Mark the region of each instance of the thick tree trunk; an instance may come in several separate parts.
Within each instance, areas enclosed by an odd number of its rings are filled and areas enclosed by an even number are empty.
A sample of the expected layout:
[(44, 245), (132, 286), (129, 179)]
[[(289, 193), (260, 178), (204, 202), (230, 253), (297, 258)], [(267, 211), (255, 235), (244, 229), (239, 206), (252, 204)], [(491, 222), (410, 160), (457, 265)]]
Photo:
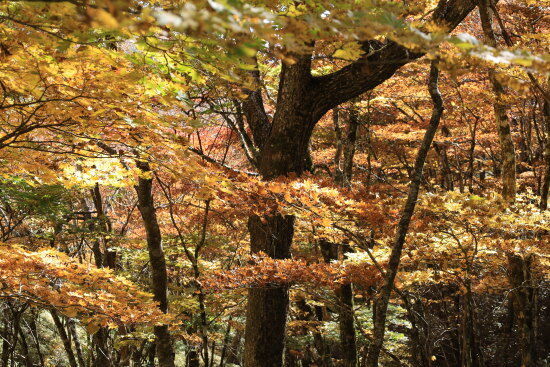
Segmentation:
[(535, 347), (536, 341), (537, 299), (537, 294), (532, 277), (532, 269), (533, 255), (529, 255), (525, 257), (510, 253), (508, 255), (508, 276), (512, 290), (511, 294), (513, 307), (517, 323), (518, 338), (520, 350), (521, 367), (533, 367), (537, 365), (536, 351)]
[(429, 126), (425, 133), (422, 143), (417, 155), (411, 182), (409, 186), (409, 191), (405, 205), (402, 212), (395, 239), (390, 256), (384, 284), (375, 303), (374, 328), (374, 341), (369, 348), (367, 359), (367, 367), (377, 367), (380, 353), (384, 340), (387, 309), (400, 263), (401, 255), (405, 240), (418, 197), (423, 175), (423, 168), (432, 142), (438, 127), (443, 111), (443, 102), (438, 87), (439, 72), (436, 65), (432, 63), (429, 82), (429, 90), (434, 106)]
[[(246, 318), (244, 366), (249, 367), (277, 367), (282, 366), (282, 359), (284, 346), (287, 311), (289, 302), (288, 295), (288, 288), (284, 286), (276, 286), (268, 288), (260, 288), (254, 287), (249, 290)], [(285, 259), (290, 257), (290, 248), (294, 227), (294, 216), (275, 215), (260, 217), (255, 215), (249, 218), (248, 226), (251, 238), (251, 253), (263, 252), (274, 259)]]
[[(505, 93), (503, 85), (497, 79), (494, 70), (489, 70), (489, 78), (495, 95), (494, 110), (497, 126), (501, 152), (502, 165), (501, 166), (502, 188), (502, 196), (508, 202), (514, 202), (516, 191), (516, 167), (515, 150), (511, 132), (510, 122), (507, 113), (507, 108), (502, 99)], [(489, 11), (490, 0), (478, 0), (478, 6), (483, 30), (487, 43), (493, 47), (497, 47), (497, 41), (492, 26), (491, 17)]]
[[(135, 188), (138, 196), (138, 208), (141, 214), (146, 233), (152, 279), (152, 288), (155, 301), (159, 302), (159, 307), (161, 311), (165, 313), (168, 311), (167, 288), (167, 271), (165, 257), (162, 245), (162, 239), (159, 225), (157, 219), (152, 190), (152, 179), (145, 177), (139, 177), (138, 184)], [(160, 367), (175, 367), (174, 361), (175, 356), (169, 331), (167, 325), (154, 326), (154, 331), (156, 339), (156, 353)], [(144, 173), (150, 173), (149, 165), (145, 162), (139, 161), (137, 165)]]

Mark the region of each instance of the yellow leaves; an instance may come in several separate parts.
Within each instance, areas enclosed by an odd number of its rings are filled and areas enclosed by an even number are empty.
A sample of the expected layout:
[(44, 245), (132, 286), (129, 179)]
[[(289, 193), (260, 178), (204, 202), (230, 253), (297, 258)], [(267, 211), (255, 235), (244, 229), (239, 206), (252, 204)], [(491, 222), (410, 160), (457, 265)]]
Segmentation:
[(84, 187), (92, 186), (99, 182), (105, 185), (116, 187), (125, 187), (133, 185), (135, 181), (135, 177), (134, 172), (127, 170), (122, 164), (118, 158), (98, 158), (94, 159), (88, 159), (77, 162), (72, 162), (62, 163), (60, 166), (61, 171), (60, 180), (63, 184), (69, 187), (79, 186)]
[(346, 44), (342, 47), (334, 52), (333, 57), (343, 59), (349, 61), (353, 61), (358, 59), (365, 52), (361, 49), (361, 45), (357, 42), (351, 42)]
[(291, 4), (285, 13), (285, 15), (292, 17), (298, 17), (306, 13), (307, 9), (305, 4), (298, 4), (300, 5)]
[(29, 251), (14, 245), (0, 244), (0, 278), (4, 282), (0, 292), (1, 296), (56, 308), (68, 317), (79, 317), (87, 321), (87, 328), (90, 333), (96, 332), (98, 327), (114, 321), (122, 323), (130, 323), (143, 322), (147, 323), (166, 322), (169, 317), (162, 314), (153, 301), (151, 295), (143, 292), (137, 286), (125, 279), (116, 275), (110, 269), (98, 269), (89, 264), (82, 264), (66, 255), (51, 249)]

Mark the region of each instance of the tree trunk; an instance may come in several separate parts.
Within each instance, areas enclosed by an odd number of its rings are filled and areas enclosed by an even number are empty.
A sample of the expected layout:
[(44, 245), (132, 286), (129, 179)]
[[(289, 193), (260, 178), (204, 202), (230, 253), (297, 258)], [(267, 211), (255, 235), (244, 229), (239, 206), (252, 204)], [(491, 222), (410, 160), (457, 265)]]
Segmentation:
[[(516, 167), (515, 150), (511, 132), (511, 128), (509, 119), (507, 115), (507, 108), (503, 100), (505, 93), (503, 85), (497, 79), (494, 70), (489, 70), (489, 78), (495, 95), (494, 110), (496, 120), (501, 151), (501, 156), (502, 162), (501, 166), (502, 188), (502, 196), (506, 201), (511, 203), (515, 201), (516, 187)], [(492, 26), (491, 17), (489, 13), (489, 0), (478, 0), (478, 6), (483, 30), (487, 43), (493, 47), (497, 46), (495, 35)]]
[(58, 333), (61, 339), (65, 349), (70, 367), (78, 367), (78, 366), (71, 344), (69, 337), (61, 320), (59, 316), (56, 311), (53, 310), (50, 312), (55, 325), (58, 331)]
[[(138, 196), (138, 208), (141, 214), (146, 233), (150, 264), (152, 276), (152, 288), (155, 301), (159, 302), (159, 307), (161, 311), (165, 313), (168, 311), (167, 288), (167, 271), (165, 257), (162, 245), (162, 239), (159, 225), (157, 220), (152, 191), (152, 178), (143, 177), (139, 177), (138, 184), (135, 188)], [(175, 354), (172, 345), (170, 334), (167, 325), (154, 326), (154, 331), (156, 339), (156, 353), (160, 367), (174, 367)], [(145, 173), (150, 173), (150, 167), (146, 162), (140, 161), (136, 165)]]
[(333, 109), (335, 129), (337, 137), (337, 151), (334, 159), (336, 166), (334, 179), (338, 184), (345, 187), (350, 186), (353, 172), (353, 161), (355, 153), (358, 127), (359, 125), (359, 115), (356, 107), (352, 104), (351, 108), (347, 115), (348, 119), (346, 135), (345, 137), (342, 136), (342, 132), (339, 125), (338, 116), (339, 112), (338, 109)]
[[(275, 286), (268, 288), (262, 288), (254, 287), (249, 290), (246, 318), (244, 366), (249, 367), (281, 367), (285, 337), (285, 329), (288, 305), (288, 286)], [(286, 259), (290, 257), (290, 249), (294, 228), (294, 216), (275, 215), (261, 217), (254, 215), (249, 218), (248, 227), (251, 238), (251, 253), (263, 252), (274, 259)]]
[(529, 255), (525, 257), (510, 253), (508, 255), (508, 276), (512, 289), (511, 297), (515, 316), (516, 316), (521, 363), (521, 367), (533, 367), (537, 365), (536, 351), (535, 347), (536, 341), (537, 297), (537, 293), (532, 278), (532, 269), (533, 255)]
[(33, 359), (30, 353), (28, 344), (26, 338), (25, 332), (23, 330), (19, 324), (18, 330), (21, 342), (22, 350), (25, 363), (25, 367), (32, 367), (34, 366)]
[(544, 156), (545, 162), (545, 171), (543, 184), (541, 190), (541, 195), (540, 208), (545, 211), (548, 207), (548, 202), (550, 187), (550, 103), (545, 99), (543, 107), (543, 117), (546, 130), (546, 136)]
[(73, 319), (69, 319), (68, 322), (68, 329), (75, 347), (77, 359), (80, 366), (81, 367), (86, 367), (86, 364), (83, 357), (82, 349), (78, 335), (76, 331), (75, 322)]
[[(95, 358), (93, 361), (93, 367), (112, 367), (111, 352), (108, 343), (109, 329), (105, 327), (100, 327), (98, 331), (92, 337)], [(96, 228), (96, 221), (92, 222), (91, 214), (85, 215), (90, 221), (90, 229), (104, 233), (108, 233), (107, 220), (103, 207), (103, 202), (99, 186), (97, 183), (90, 192), (96, 213), (97, 224), (99, 224), (99, 228)], [(104, 234), (94, 239), (94, 243), (92, 249), (94, 256), (95, 263), (98, 268), (105, 267), (109, 267), (114, 268), (114, 264), (107, 262), (107, 248)], [(85, 211), (91, 213), (87, 206), (86, 202), (83, 200)]]
[(475, 314), (470, 283), (468, 279), (464, 292), (465, 293), (460, 295), (460, 329), (459, 327), (461, 349), (460, 353), (461, 359), (461, 367), (482, 367), (482, 360), (476, 337), (475, 320)]
[(396, 275), (400, 264), (401, 254), (410, 223), (416, 204), (422, 180), (423, 170), (427, 155), (436, 132), (443, 112), (443, 102), (438, 87), (439, 72), (435, 63), (432, 63), (429, 82), (429, 90), (434, 106), (429, 126), (425, 133), (422, 143), (417, 155), (413, 173), (406, 202), (402, 212), (395, 239), (390, 256), (384, 284), (377, 299), (374, 304), (376, 311), (374, 317), (374, 341), (369, 348), (367, 359), (367, 367), (377, 367), (380, 353), (384, 340), (387, 310)]
[[(355, 367), (357, 364), (357, 351), (355, 325), (353, 305), (353, 287), (351, 283), (336, 286), (335, 293), (338, 303), (337, 308), (339, 327), (340, 340), (343, 358), (343, 367)], [(320, 245), (324, 260), (328, 263), (339, 258), (339, 252), (350, 251), (348, 246), (344, 246), (326, 241), (321, 241)]]
[(30, 320), (29, 321), (29, 329), (35, 344), (36, 353), (37, 353), (39, 361), (39, 366), (43, 367), (44, 365), (44, 358), (41, 349), (40, 340), (36, 323), (36, 316), (35, 312), (32, 312), (32, 315)]

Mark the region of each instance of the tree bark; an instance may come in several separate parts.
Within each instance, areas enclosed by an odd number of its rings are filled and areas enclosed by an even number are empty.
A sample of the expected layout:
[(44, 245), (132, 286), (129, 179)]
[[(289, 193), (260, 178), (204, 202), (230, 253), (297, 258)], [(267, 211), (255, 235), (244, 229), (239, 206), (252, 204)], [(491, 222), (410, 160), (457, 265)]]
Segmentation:
[(78, 366), (71, 344), (69, 337), (61, 320), (59, 316), (56, 311), (52, 310), (51, 313), (52, 318), (57, 329), (65, 349), (70, 367), (78, 367)]
[[(504, 86), (497, 80), (494, 70), (489, 70), (489, 77), (495, 96), (494, 109), (495, 117), (497, 124), (501, 153), (502, 164), (501, 165), (502, 189), (502, 196), (506, 201), (511, 203), (515, 201), (516, 187), (516, 164), (514, 143), (511, 134), (510, 122), (507, 113), (507, 108), (502, 99), (505, 94)], [(478, 7), (484, 34), (487, 43), (493, 47), (497, 47), (497, 41), (492, 26), (491, 17), (489, 11), (489, 0), (478, 0)]]
[(356, 108), (352, 105), (350, 110), (347, 115), (348, 119), (346, 134), (345, 139), (342, 135), (342, 131), (338, 123), (338, 109), (334, 109), (332, 113), (336, 114), (334, 120), (335, 126), (335, 130), (337, 134), (337, 153), (335, 156), (336, 171), (335, 172), (335, 181), (340, 185), (345, 187), (350, 186), (353, 172), (353, 161), (355, 153), (358, 127), (359, 125), (359, 114)]
[[(109, 232), (108, 220), (104, 212), (103, 206), (103, 202), (99, 186), (97, 183), (90, 192), (96, 213), (97, 224), (99, 224), (99, 228), (96, 228), (95, 222), (90, 222), (90, 229), (103, 233), (94, 239), (94, 243), (92, 249), (94, 255), (95, 263), (98, 268), (105, 267), (114, 268), (114, 256), (108, 255), (106, 240), (104, 233)], [(93, 363), (94, 367), (112, 367), (111, 351), (108, 344), (109, 329), (105, 327), (100, 327), (98, 331), (92, 337), (94, 351), (95, 351)], [(85, 201), (83, 200), (86, 211), (90, 212)], [(87, 219), (92, 220), (91, 214), (86, 214)], [(109, 257), (113, 261), (106, 261)]]
[(461, 351), (460, 350), (461, 362), (461, 367), (479, 367), (483, 366), (482, 360), (479, 347), (476, 336), (475, 319), (475, 313), (470, 281), (468, 278), (465, 285), (464, 293), (460, 295), (460, 327), (459, 327)]
[(544, 156), (545, 162), (545, 170), (544, 179), (541, 190), (540, 208), (545, 211), (548, 207), (548, 202), (550, 187), (550, 103), (545, 99), (543, 107), (543, 115), (546, 131), (546, 136)]
[[(159, 302), (159, 307), (162, 312), (167, 313), (168, 309), (167, 290), (167, 270), (164, 252), (162, 246), (162, 238), (154, 204), (152, 189), (152, 178), (142, 176), (138, 178), (138, 183), (135, 188), (138, 196), (138, 208), (141, 214), (146, 233), (152, 279), (152, 288), (155, 301)], [(175, 367), (174, 360), (175, 356), (169, 331), (167, 325), (154, 326), (154, 330), (156, 341), (156, 353), (160, 367)], [(151, 170), (147, 162), (142, 161), (138, 161), (137, 166), (145, 174), (150, 174)]]
[(411, 220), (416, 204), (422, 180), (424, 165), (432, 142), (438, 127), (443, 111), (443, 102), (438, 87), (439, 72), (435, 63), (432, 63), (428, 85), (430, 93), (434, 106), (429, 126), (425, 133), (421, 146), (417, 154), (413, 173), (406, 202), (402, 212), (400, 221), (398, 225), (396, 236), (391, 252), (385, 278), (385, 282), (375, 303), (374, 330), (374, 341), (369, 348), (367, 359), (367, 367), (377, 367), (380, 353), (384, 340), (387, 310), (396, 275), (399, 267), (402, 251)]
[(513, 308), (517, 323), (518, 336), (521, 362), (521, 367), (533, 367), (537, 365), (536, 349), (535, 348), (536, 341), (537, 295), (536, 289), (533, 283), (532, 270), (533, 255), (529, 255), (525, 257), (510, 253), (508, 255), (508, 276), (512, 289), (511, 295)]
[[(351, 283), (336, 286), (335, 293), (338, 303), (337, 308), (339, 328), (340, 340), (343, 358), (343, 367), (353, 367), (357, 366), (357, 350), (354, 313), (353, 306), (353, 287)], [(326, 241), (321, 241), (320, 245), (324, 260), (327, 263), (338, 259), (339, 251), (350, 251), (349, 246), (344, 246)]]
[[(83, 357), (82, 349), (80, 341), (78, 335), (76, 331), (75, 322), (73, 319), (69, 319), (68, 322), (68, 329), (70, 333), (72, 339), (75, 346), (76, 355), (78, 363), (79, 363), (80, 367), (86, 367), (86, 364)], [(101, 366), (104, 367), (106, 366)]]
[[(252, 287), (249, 291), (246, 318), (244, 363), (245, 367), (281, 367), (284, 347), (287, 311), (289, 302), (287, 286), (274, 286), (267, 288)], [(275, 215), (262, 217), (255, 215), (249, 218), (248, 226), (251, 238), (251, 253), (263, 252), (274, 259), (286, 259), (290, 257), (290, 248), (294, 227), (294, 216)]]

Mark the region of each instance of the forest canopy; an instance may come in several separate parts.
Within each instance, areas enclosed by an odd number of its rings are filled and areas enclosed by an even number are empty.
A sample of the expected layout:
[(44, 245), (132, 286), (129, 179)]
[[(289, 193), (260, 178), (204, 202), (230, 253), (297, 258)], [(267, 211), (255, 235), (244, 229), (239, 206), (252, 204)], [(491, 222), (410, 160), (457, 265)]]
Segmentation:
[(550, 363), (550, 211), (548, 207), (550, 184), (550, 0), (253, 0), (3, 0), (0, 11), (0, 367), (235, 367), (441, 367), (539, 367)]

